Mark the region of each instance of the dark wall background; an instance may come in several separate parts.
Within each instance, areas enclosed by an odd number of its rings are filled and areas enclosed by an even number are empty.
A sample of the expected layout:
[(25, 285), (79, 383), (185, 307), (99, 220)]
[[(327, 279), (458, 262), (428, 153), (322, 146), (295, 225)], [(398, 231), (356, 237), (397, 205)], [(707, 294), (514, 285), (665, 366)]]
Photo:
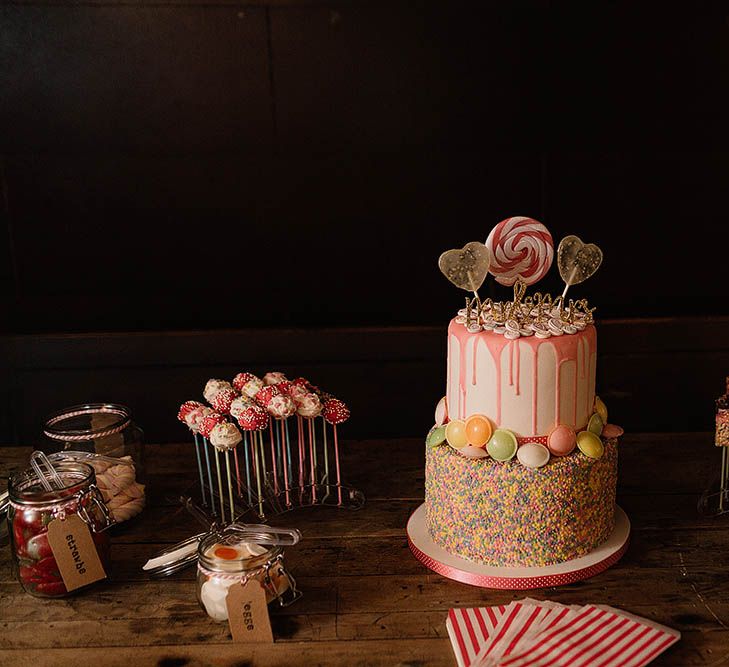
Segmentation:
[[(547, 223), (556, 240), (571, 232), (602, 245), (606, 261), (597, 275), (572, 293), (590, 298), (602, 319), (729, 316), (726, 295), (729, 68), (729, 11), (725, 3), (572, 3), (529, 1), (503, 3), (321, 2), (80, 2), (70, 1), (0, 4), (0, 317), (5, 343), (7, 412), (0, 423), (2, 440), (30, 438), (45, 410), (92, 398), (126, 396), (149, 425), (180, 401), (180, 377), (196, 387), (217, 369), (222, 374), (239, 363), (340, 366), (364, 355), (369, 387), (359, 400), (364, 411), (378, 388), (386, 405), (402, 390), (387, 359), (402, 359), (411, 344), (367, 347), (384, 326), (443, 326), (462, 298), (435, 268), (440, 251), (486, 237), (493, 224), (510, 215), (531, 215)], [(48, 343), (50, 333), (241, 329), (260, 332), (245, 343), (261, 350), (272, 331), (370, 326), (357, 351), (326, 354), (314, 344), (294, 358), (278, 348), (265, 357), (249, 349), (201, 362), (219, 343), (215, 333), (201, 339), (182, 356), (165, 357), (166, 344), (157, 345), (157, 359), (119, 361), (114, 335), (54, 338), (76, 345), (74, 354)], [(440, 391), (444, 361), (440, 344), (422, 349), (418, 403), (428, 406), (398, 419), (389, 413), (352, 427), (357, 434), (418, 433)], [(658, 366), (681, 354), (703, 354), (701, 363), (685, 363), (694, 380), (670, 395), (707, 399), (723, 387), (727, 340), (702, 338), (696, 349), (677, 336)], [(637, 328), (624, 328), (604, 354), (632, 354)], [(137, 370), (150, 364), (175, 371), (154, 383), (155, 400), (138, 388), (151, 376)], [(631, 426), (669, 428), (675, 425), (636, 410)], [(705, 426), (705, 414), (696, 402), (678, 425), (690, 428)], [(157, 439), (175, 438), (169, 425), (150, 431)], [(559, 290), (556, 267), (540, 287)], [(340, 392), (359, 390), (348, 371)], [(627, 364), (626, 373), (647, 373), (650, 367)], [(100, 367), (115, 371), (103, 380), (93, 380)], [(97, 358), (93, 373), (82, 358)]]

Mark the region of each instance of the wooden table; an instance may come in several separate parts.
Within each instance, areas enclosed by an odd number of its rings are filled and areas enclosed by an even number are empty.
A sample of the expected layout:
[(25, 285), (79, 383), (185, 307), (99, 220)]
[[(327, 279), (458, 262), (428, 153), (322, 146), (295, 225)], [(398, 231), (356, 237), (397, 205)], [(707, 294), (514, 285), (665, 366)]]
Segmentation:
[[(194, 454), (190, 445), (148, 445), (150, 503), (143, 515), (116, 530), (113, 539), (114, 568), (109, 581), (81, 595), (60, 600), (39, 600), (23, 593), (11, 572), (7, 546), (0, 557), (0, 664), (105, 665), (366, 665), (456, 665), (444, 625), (448, 608), (502, 603), (525, 597), (525, 593), (484, 590), (448, 580), (425, 569), (409, 553), (404, 529), (409, 515), (423, 499), (423, 439), (345, 442), (343, 460), (344, 477), (368, 496), (364, 509), (353, 511), (316, 507), (291, 512), (276, 523), (299, 526), (305, 538), (285, 555), (305, 597), (291, 607), (274, 612), (275, 645), (232, 645), (226, 625), (214, 623), (200, 610), (195, 598), (194, 568), (162, 580), (149, 580), (140, 567), (158, 549), (201, 530), (188, 514), (163, 499), (185, 488), (194, 478)], [(729, 518), (703, 519), (696, 511), (697, 498), (721, 462), (710, 434), (626, 435), (621, 443), (619, 502), (633, 522), (632, 540), (626, 556), (617, 565), (593, 579), (563, 587), (529, 592), (531, 596), (569, 603), (606, 603), (682, 630), (682, 640), (652, 664), (661, 665), (729, 665), (729, 578), (723, 570), (729, 563)], [(26, 462), (30, 448), (0, 448), (0, 473), (4, 474)]]

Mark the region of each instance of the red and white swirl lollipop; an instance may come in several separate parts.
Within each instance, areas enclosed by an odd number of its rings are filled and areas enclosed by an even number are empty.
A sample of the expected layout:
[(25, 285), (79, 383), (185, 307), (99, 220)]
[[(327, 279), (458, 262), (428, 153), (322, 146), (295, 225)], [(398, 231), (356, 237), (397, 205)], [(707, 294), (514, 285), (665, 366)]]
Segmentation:
[(543, 224), (531, 218), (517, 216), (505, 219), (496, 225), (487, 238), (486, 245), (491, 252), (491, 261), (489, 270), (494, 276), (496, 281), (505, 286), (512, 286), (518, 279), (530, 286), (545, 276), (552, 264), (554, 253), (552, 236)]

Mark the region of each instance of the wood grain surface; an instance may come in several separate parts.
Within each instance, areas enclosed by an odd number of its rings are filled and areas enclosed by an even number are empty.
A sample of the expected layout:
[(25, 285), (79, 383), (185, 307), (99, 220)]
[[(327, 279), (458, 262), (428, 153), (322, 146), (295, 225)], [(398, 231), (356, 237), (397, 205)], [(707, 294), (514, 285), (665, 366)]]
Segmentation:
[[(359, 512), (320, 507), (300, 509), (276, 518), (276, 524), (300, 527), (305, 539), (286, 553), (286, 560), (305, 596), (296, 604), (273, 612), (274, 646), (233, 646), (226, 626), (214, 623), (201, 611), (195, 599), (194, 568), (161, 580), (150, 580), (140, 567), (157, 550), (199, 531), (201, 527), (173, 501), (180, 492), (195, 491), (193, 448), (188, 444), (147, 446), (149, 506), (138, 518), (115, 529), (113, 537), (113, 568), (109, 580), (82, 594), (62, 600), (39, 600), (23, 593), (12, 574), (7, 546), (0, 553), (0, 664), (57, 665), (87, 664), (118, 665), (456, 665), (444, 625), (448, 608), (498, 604), (524, 597), (524, 593), (481, 589), (454, 582), (425, 570), (409, 553), (404, 527), (410, 514), (423, 499), (423, 443), (421, 439), (353, 441), (345, 442), (343, 468), (346, 481), (364, 491), (368, 501)], [(529, 592), (534, 597), (575, 604), (606, 603), (682, 630), (682, 640), (656, 661), (655, 665), (720, 665), (729, 661), (729, 582), (724, 569), (729, 563), (727, 519), (702, 517), (696, 510), (698, 497), (718, 469), (719, 455), (708, 433), (630, 434), (621, 440), (618, 500), (630, 517), (633, 529), (629, 551), (617, 565), (593, 579), (567, 586)], [(0, 448), (0, 471), (4, 475), (26, 462), (30, 448)]]

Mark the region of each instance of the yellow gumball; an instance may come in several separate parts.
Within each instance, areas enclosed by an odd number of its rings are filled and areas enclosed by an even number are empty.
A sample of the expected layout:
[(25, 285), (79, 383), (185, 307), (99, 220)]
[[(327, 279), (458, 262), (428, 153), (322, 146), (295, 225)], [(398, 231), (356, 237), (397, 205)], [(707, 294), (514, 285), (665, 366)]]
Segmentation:
[(605, 404), (599, 397), (600, 396), (595, 396), (594, 410), (600, 417), (604, 425), (608, 423), (608, 413), (607, 408)]
[(446, 428), (446, 439), (449, 445), (456, 449), (460, 449), (464, 447), (468, 444), (466, 433), (466, 426), (464, 421), (459, 419), (460, 420), (454, 420), (449, 422)]
[(469, 444), (478, 447), (484, 447), (491, 437), (493, 431), (491, 423), (488, 418), (483, 415), (477, 414), (468, 418), (465, 423), (465, 431), (467, 440)]

